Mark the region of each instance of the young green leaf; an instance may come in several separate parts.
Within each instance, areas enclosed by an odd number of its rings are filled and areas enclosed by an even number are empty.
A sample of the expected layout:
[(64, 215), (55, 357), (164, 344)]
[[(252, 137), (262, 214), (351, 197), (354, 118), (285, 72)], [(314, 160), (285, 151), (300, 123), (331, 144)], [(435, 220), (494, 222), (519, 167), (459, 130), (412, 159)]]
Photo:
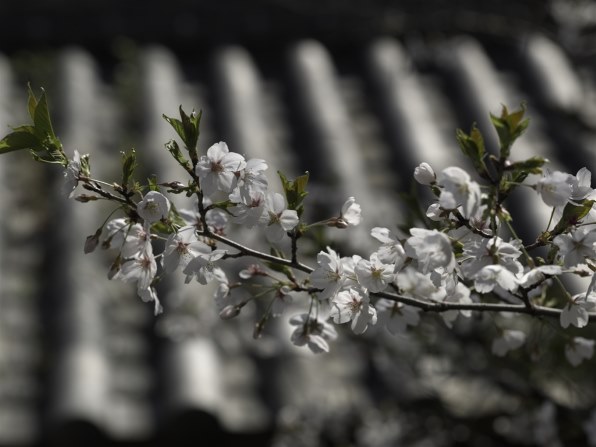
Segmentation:
[(147, 185), (150, 191), (159, 191), (159, 186), (157, 181), (157, 177), (154, 175), (153, 175), (147, 179)]
[(488, 175), (486, 166), (484, 162), (484, 158), (486, 153), (484, 141), (482, 134), (474, 123), (469, 134), (467, 134), (460, 129), (457, 129), (456, 134), (457, 140), (462, 151), (472, 162), (475, 168), (480, 175), (484, 176)]
[(132, 177), (137, 166), (136, 153), (134, 149), (131, 149), (130, 151), (122, 154), (122, 186), (126, 188), (129, 182)]
[(551, 233), (552, 236), (560, 234), (564, 232), (572, 226), (580, 222), (590, 211), (595, 201), (586, 199), (579, 205), (575, 205), (572, 203), (567, 203), (565, 207), (561, 218)]
[(32, 90), (30, 85), (28, 85), (28, 112), (31, 119), (32, 120), (34, 120), (35, 114), (35, 110), (37, 106), (38, 102), (36, 97)]
[(36, 151), (41, 149), (41, 143), (37, 137), (30, 131), (15, 131), (5, 136), (0, 142), (0, 154), (25, 149), (29, 149)]
[(181, 106), (179, 107), (180, 119), (168, 117), (164, 113), (163, 117), (173, 128), (183, 141), (188, 152), (194, 164), (198, 161), (197, 149), (196, 149), (200, 132), (199, 127), (202, 114), (201, 112), (197, 113), (193, 110), (190, 116), (185, 113)]
[(509, 113), (507, 107), (503, 105), (500, 117), (490, 114), (491, 121), (497, 132), (500, 144), (500, 160), (507, 160), (510, 155), (511, 147), (515, 140), (520, 137), (529, 125), (529, 119), (523, 119), (526, 109), (525, 104), (522, 103), (519, 110)]
[(56, 139), (51, 121), (46, 95), (44, 90), (42, 88), (42, 93), (38, 100), (34, 110), (33, 119), (36, 134), (41, 140), (49, 137), (53, 140)]
[(282, 184), (288, 205), (288, 209), (296, 210), (300, 217), (304, 209), (302, 203), (307, 194), (306, 188), (309, 177), (308, 171), (294, 180), (288, 180), (286, 176), (280, 171), (278, 173)]

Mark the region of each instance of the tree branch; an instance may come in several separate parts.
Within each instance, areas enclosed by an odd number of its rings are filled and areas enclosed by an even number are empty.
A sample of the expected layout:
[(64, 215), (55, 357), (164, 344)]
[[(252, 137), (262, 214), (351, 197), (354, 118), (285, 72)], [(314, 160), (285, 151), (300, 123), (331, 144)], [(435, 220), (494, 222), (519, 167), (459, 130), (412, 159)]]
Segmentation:
[[(369, 294), (373, 296), (386, 299), (419, 308), (426, 312), (435, 312), (440, 313), (453, 310), (466, 310), (482, 312), (508, 312), (539, 317), (559, 318), (562, 310), (548, 307), (534, 305), (528, 306), (527, 303), (517, 305), (515, 304), (491, 303), (454, 303), (448, 302), (428, 301), (395, 293), (385, 292), (379, 292)], [(246, 247), (239, 243), (220, 235), (209, 232), (202, 232), (201, 235), (212, 238), (238, 250), (243, 254), (247, 256), (251, 256), (269, 262), (291, 267), (309, 274), (315, 269), (307, 265), (271, 255)], [(306, 291), (310, 293), (315, 293), (321, 290), (314, 288), (309, 289), (302, 289), (299, 291)], [(596, 321), (596, 313), (589, 313), (589, 321)]]

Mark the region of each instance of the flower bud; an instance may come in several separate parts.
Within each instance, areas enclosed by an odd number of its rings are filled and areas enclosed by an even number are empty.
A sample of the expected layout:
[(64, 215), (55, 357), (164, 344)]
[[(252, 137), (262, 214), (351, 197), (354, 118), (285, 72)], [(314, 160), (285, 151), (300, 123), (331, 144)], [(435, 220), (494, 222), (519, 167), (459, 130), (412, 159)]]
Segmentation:
[(335, 217), (327, 220), (327, 226), (336, 228), (340, 229), (344, 229), (348, 227), (349, 225), (340, 217)]
[(236, 305), (229, 305), (227, 306), (226, 306), (220, 311), (219, 316), (222, 320), (227, 320), (231, 319), (235, 317), (240, 314), (241, 307)]
[(416, 181), (423, 185), (430, 185), (436, 182), (436, 176), (434, 171), (430, 165), (426, 162), (422, 162), (415, 168), (414, 173), (414, 177)]
[(87, 254), (92, 252), (95, 250), (99, 243), (102, 232), (102, 227), (100, 227), (94, 234), (87, 237), (85, 242), (84, 249), (84, 253)]
[(84, 194), (81, 194), (77, 196), (73, 199), (75, 200), (82, 203), (87, 203), (91, 201), (95, 201), (98, 200), (98, 197), (96, 196)]
[(93, 252), (96, 248), (99, 243), (99, 236), (98, 234), (94, 234), (87, 237), (84, 246), (84, 253), (87, 254)]

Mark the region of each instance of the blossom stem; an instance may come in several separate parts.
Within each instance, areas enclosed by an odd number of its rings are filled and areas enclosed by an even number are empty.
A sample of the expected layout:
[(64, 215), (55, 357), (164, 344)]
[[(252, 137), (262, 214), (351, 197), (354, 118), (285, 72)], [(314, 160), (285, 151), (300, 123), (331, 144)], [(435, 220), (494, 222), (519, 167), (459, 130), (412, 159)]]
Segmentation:
[(545, 232), (547, 232), (550, 227), (551, 224), (554, 216), (555, 211), (555, 207), (553, 207), (548, 223), (546, 227)]
[(240, 251), (240, 253), (280, 265), (291, 267), (309, 274), (315, 269), (301, 263), (267, 254), (250, 248), (243, 245), (218, 234), (216, 234), (207, 230), (199, 233), (199, 235), (207, 237), (216, 240), (236, 249)]
[(108, 192), (97, 186), (96, 186), (89, 182), (85, 182), (82, 186), (83, 188), (96, 193), (97, 194), (106, 199), (114, 201), (130, 206), (135, 204), (129, 200), (131, 199), (126, 198), (122, 198)]

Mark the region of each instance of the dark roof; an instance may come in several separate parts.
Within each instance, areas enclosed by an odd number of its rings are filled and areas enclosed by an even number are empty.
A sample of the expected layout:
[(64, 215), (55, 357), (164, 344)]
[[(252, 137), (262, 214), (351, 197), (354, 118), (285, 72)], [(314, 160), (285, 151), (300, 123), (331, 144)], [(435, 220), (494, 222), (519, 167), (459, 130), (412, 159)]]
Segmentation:
[[(492, 145), (487, 113), (498, 113), (502, 102), (514, 108), (525, 100), (533, 125), (520, 144), (520, 154), (536, 153), (551, 159), (554, 166), (574, 172), (582, 166), (596, 169), (594, 68), (589, 59), (589, 32), (572, 34), (573, 15), (564, 9), (565, 2), (493, 2), (466, 9), (453, 9), (453, 2), (389, 2), (374, 1), (356, 9), (356, 2), (253, 2), (143, 2), (144, 7), (128, 2), (91, 2), (83, 9), (58, 0), (40, 5), (27, 1), (4, 3), (0, 8), (4, 20), (0, 35), (0, 126), (19, 124), (24, 115), (26, 82), (47, 88), (65, 150), (91, 153), (94, 171), (113, 175), (117, 166), (108, 160), (133, 144), (148, 169), (143, 175), (177, 176), (162, 144), (174, 137), (160, 115), (175, 115), (178, 107), (203, 109), (202, 146), (224, 139), (234, 151), (265, 159), (294, 176), (310, 170), (313, 205), (337, 208), (348, 195), (355, 195), (363, 205), (366, 226), (337, 237), (337, 245), (363, 252), (369, 248), (365, 232), (372, 226), (398, 223), (409, 210), (397, 204), (400, 192), (410, 188), (412, 167), (424, 160), (438, 168), (464, 162), (456, 146), (455, 129), (477, 122)], [(0, 207), (0, 445), (175, 445), (192, 439), (199, 445), (236, 445), (250, 441), (259, 445), (414, 445), (418, 441), (496, 445), (523, 443), (506, 425), (513, 424), (516, 410), (539, 411), (543, 402), (554, 401), (565, 418), (584, 417), (595, 395), (567, 399), (553, 392), (548, 381), (535, 380), (537, 371), (556, 362), (546, 355), (540, 368), (520, 360), (493, 359), (485, 351), (490, 342), (491, 322), (463, 323), (451, 332), (430, 314), (417, 335), (398, 339), (376, 329), (355, 340), (346, 332), (328, 356), (315, 357), (290, 345), (286, 323), (273, 324), (262, 339), (251, 340), (257, 309), (246, 309), (236, 321), (218, 320), (209, 291), (181, 280), (168, 282), (160, 291), (166, 312), (155, 319), (150, 305), (141, 302), (131, 288), (106, 280), (110, 257), (103, 251), (84, 256), (82, 245), (110, 210), (65, 200), (60, 194), (62, 178), (14, 153), (0, 158)], [(526, 235), (536, 234), (532, 223), (545, 212), (525, 206), (517, 208)], [(269, 14), (260, 13), (255, 4), (268, 6)], [(584, 435), (574, 432), (568, 436), (575, 442)]]

